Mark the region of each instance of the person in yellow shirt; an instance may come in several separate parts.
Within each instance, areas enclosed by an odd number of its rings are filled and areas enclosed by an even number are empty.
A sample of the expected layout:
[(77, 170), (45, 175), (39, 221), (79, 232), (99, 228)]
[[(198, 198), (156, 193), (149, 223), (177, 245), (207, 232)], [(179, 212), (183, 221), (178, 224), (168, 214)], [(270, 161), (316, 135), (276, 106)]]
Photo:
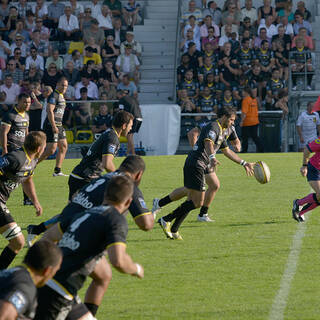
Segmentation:
[(257, 88), (253, 89), (246, 87), (243, 91), (243, 97), (241, 111), (241, 120), (240, 125), (242, 128), (242, 152), (246, 154), (248, 147), (248, 140), (251, 136), (255, 144), (258, 152), (263, 152), (263, 146), (258, 135), (259, 118), (258, 117), (259, 105), (259, 101), (257, 97)]
[(84, 66), (87, 62), (88, 61), (92, 60), (94, 62), (96, 69), (100, 70), (102, 67), (102, 61), (101, 56), (97, 53), (95, 53), (93, 48), (89, 46), (85, 48), (85, 54), (83, 60), (83, 62)]

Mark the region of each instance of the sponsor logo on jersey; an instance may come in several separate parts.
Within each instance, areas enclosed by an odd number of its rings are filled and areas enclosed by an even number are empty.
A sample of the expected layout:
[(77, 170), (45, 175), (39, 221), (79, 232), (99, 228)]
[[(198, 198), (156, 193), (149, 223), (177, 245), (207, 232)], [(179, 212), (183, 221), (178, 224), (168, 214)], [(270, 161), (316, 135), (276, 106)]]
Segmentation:
[(116, 145), (109, 145), (108, 150), (108, 152), (112, 154), (115, 153), (116, 147)]
[(144, 199), (140, 197), (138, 199), (142, 208), (147, 209), (147, 207)]
[(211, 130), (210, 132), (209, 130), (209, 134), (208, 134), (211, 139), (214, 140), (215, 140), (216, 136), (216, 133), (215, 132)]
[(93, 203), (89, 201), (89, 197), (84, 194), (81, 192), (79, 192), (74, 198), (72, 201), (72, 202), (80, 205), (84, 208), (89, 209), (93, 207)]
[(27, 300), (23, 293), (19, 291), (17, 291), (8, 299), (10, 303), (12, 303), (18, 312), (19, 314), (25, 306), (27, 301)]
[(80, 244), (80, 242), (75, 240), (73, 235), (67, 232), (65, 233), (64, 233), (62, 238), (59, 243), (59, 247), (64, 247), (68, 248), (73, 251), (77, 250), (79, 248)]

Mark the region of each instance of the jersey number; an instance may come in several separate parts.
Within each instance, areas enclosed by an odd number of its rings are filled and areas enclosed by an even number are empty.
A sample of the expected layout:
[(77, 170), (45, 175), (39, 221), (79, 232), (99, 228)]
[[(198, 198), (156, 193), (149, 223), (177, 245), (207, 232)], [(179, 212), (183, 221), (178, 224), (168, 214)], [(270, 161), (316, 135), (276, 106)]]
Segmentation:
[(105, 179), (99, 179), (94, 183), (89, 185), (85, 190), (86, 192), (90, 192), (97, 188), (97, 187), (105, 182)]
[(90, 214), (86, 214), (84, 215), (75, 221), (70, 225), (70, 231), (73, 232), (79, 227), (81, 223), (88, 219), (90, 216)]

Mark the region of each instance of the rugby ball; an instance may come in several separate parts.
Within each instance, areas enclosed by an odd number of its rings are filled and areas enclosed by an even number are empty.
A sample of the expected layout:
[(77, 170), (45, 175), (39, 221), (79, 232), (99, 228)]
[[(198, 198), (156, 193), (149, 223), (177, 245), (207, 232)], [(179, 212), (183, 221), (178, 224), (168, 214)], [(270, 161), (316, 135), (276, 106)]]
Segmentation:
[(257, 181), (262, 184), (268, 183), (270, 180), (270, 170), (268, 166), (265, 162), (261, 161), (259, 161), (255, 163), (254, 168), (254, 175)]

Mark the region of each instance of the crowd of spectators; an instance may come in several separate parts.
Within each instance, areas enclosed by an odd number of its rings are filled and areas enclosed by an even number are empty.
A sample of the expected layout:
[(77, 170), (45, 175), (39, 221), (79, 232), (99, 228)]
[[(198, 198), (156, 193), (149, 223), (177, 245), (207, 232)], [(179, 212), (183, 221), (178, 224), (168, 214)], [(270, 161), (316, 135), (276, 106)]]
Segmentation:
[[(129, 0), (125, 6), (118, 0), (92, 0), (83, 4), (74, 0), (62, 3), (58, 0), (47, 2), (40, 0), (29, 2), (22, 0), (11, 2), (7, 0), (2, 0), (0, 6), (0, 116), (17, 102), (17, 96), (22, 92), (30, 93), (32, 100), (30, 115), (35, 111), (45, 108), (49, 92), (54, 91), (58, 80), (63, 75), (68, 79), (69, 85), (65, 97), (67, 101), (84, 100), (116, 100), (119, 90), (123, 91), (133, 97), (138, 98), (139, 67), (141, 62), (141, 45), (134, 38), (133, 27), (141, 22), (142, 9), (140, 4), (134, 0)], [(106, 115), (106, 103), (101, 107), (98, 116), (98, 120), (93, 117), (94, 111), (89, 103), (68, 103), (64, 118), (64, 125), (71, 128), (78, 126), (93, 127), (96, 132), (100, 125), (103, 129), (106, 124), (100, 122), (104, 119), (110, 124), (110, 119)]]
[[(292, 90), (296, 90), (299, 79), (306, 79), (305, 90), (312, 90), (313, 67), (312, 62), (312, 53), (315, 49), (315, 42), (312, 37), (313, 33), (310, 21), (312, 16), (302, 0), (297, 3), (297, 8), (293, 8), (292, 1), (275, 0), (275, 7), (271, 6), (271, 0), (263, 0), (263, 6), (257, 8), (253, 7), (253, 0), (245, 0), (245, 6), (241, 8), (239, 0), (226, 0), (222, 8), (218, 7), (215, 1), (198, 0), (184, 1), (181, 17), (181, 41), (180, 45), (181, 57), (181, 63), (177, 70), (177, 99), (182, 111), (186, 113), (195, 112), (208, 113), (217, 112), (221, 106), (232, 106), (240, 110), (243, 97), (244, 90), (250, 88), (253, 97), (257, 98), (261, 110), (279, 110), (283, 104), (277, 102), (288, 94), (289, 73), (290, 67), (292, 74)], [(284, 107), (282, 112), (287, 113), (288, 109)], [(198, 116), (197, 121), (206, 120)]]

